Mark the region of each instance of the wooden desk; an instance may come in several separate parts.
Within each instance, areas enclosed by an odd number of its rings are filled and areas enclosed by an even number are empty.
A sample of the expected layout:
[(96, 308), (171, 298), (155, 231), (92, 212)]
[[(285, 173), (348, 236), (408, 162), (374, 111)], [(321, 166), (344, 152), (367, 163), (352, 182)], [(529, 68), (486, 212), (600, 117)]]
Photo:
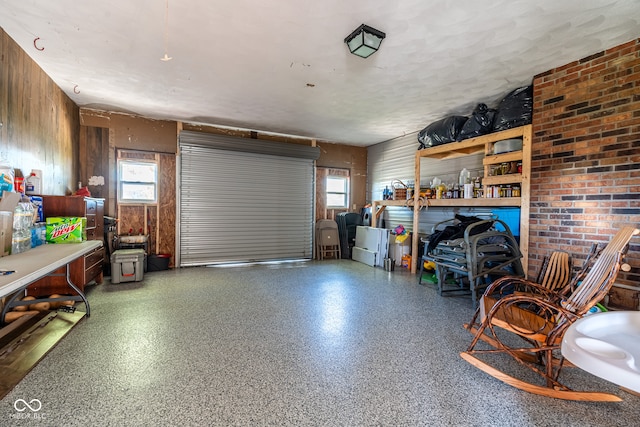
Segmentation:
[(5, 314), (12, 308), (19, 305), (25, 305), (15, 300), (26, 287), (33, 282), (51, 274), (60, 267), (66, 267), (66, 278), (69, 285), (78, 295), (62, 297), (53, 299), (49, 298), (33, 300), (28, 303), (47, 301), (52, 302), (69, 300), (82, 301), (86, 308), (86, 315), (90, 316), (90, 307), (85, 295), (71, 280), (69, 266), (71, 262), (102, 246), (102, 240), (93, 240), (80, 243), (58, 244), (50, 244), (39, 246), (23, 253), (0, 258), (0, 270), (11, 270), (15, 273), (0, 276), (0, 297), (12, 295), (3, 308), (0, 318), (0, 322), (4, 323)]

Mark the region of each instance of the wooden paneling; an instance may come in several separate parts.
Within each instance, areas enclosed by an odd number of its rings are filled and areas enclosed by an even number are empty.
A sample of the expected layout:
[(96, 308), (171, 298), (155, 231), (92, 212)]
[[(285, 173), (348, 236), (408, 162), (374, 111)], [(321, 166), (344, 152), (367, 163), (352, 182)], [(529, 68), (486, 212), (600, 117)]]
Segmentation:
[(109, 128), (112, 133), (112, 148), (131, 149), (153, 152), (176, 153), (177, 147), (177, 122), (173, 121), (157, 120), (127, 114), (86, 109), (81, 109), (79, 113), (82, 125), (88, 126)]
[[(131, 233), (135, 235), (141, 234), (148, 235), (152, 224), (149, 223), (150, 212), (154, 211), (153, 218), (158, 217), (155, 213), (157, 208), (155, 204), (118, 204), (115, 216), (119, 219), (117, 230), (119, 235), (128, 235)], [(116, 159), (130, 159), (158, 161), (158, 154), (149, 152), (128, 150), (117, 150)], [(117, 176), (117, 162), (115, 162), (112, 169), (114, 176)], [(158, 175), (162, 176), (162, 171), (158, 169)], [(149, 249), (153, 252), (153, 246), (149, 245)]]
[[(109, 193), (109, 128), (103, 128), (84, 126), (80, 126), (79, 161), (79, 181), (90, 190), (92, 197), (101, 198), (107, 198)], [(104, 185), (89, 185), (89, 179), (93, 176), (104, 178)]]
[[(177, 129), (181, 126), (186, 130), (191, 130), (298, 144), (311, 145), (312, 141), (308, 139), (246, 131), (152, 120), (124, 114), (85, 109), (81, 109), (80, 113), (82, 125), (91, 128), (108, 128), (110, 161), (105, 179), (109, 184), (103, 191), (103, 197), (108, 199), (108, 215), (119, 217), (119, 231), (126, 234), (131, 227), (137, 233), (140, 227), (144, 227), (144, 216), (146, 215), (151, 234), (150, 251), (157, 253), (170, 253), (174, 255), (175, 250), (176, 210), (176, 157), (173, 153), (177, 150)], [(116, 203), (116, 153), (120, 149), (128, 151), (128, 158), (157, 158), (159, 162), (159, 198), (158, 205), (140, 206), (128, 206), (118, 214)], [(365, 205), (366, 186), (367, 148), (328, 143), (320, 145), (321, 155), (317, 162), (317, 166), (347, 170), (350, 177), (351, 193), (350, 209), (356, 204), (356, 212)], [(88, 170), (83, 175), (99, 175)], [(107, 159), (107, 155), (103, 153), (102, 158)], [(131, 150), (139, 150), (135, 155)], [(110, 195), (104, 195), (105, 189)], [(96, 161), (92, 159), (93, 164), (97, 165)]]
[(287, 136), (279, 134), (271, 134), (262, 132), (258, 132), (244, 129), (222, 128), (214, 126), (190, 124), (191, 123), (182, 123), (182, 130), (193, 131), (244, 138), (248, 138), (268, 141), (283, 142), (310, 146), (312, 142), (309, 138), (305, 138), (292, 136)]
[[(350, 202), (349, 211), (359, 212), (364, 206), (366, 202), (367, 166), (367, 148), (351, 146), (340, 144), (324, 143), (317, 144), (321, 152), (320, 158), (316, 162), (317, 167), (344, 169), (348, 169), (350, 178)], [(355, 210), (353, 207), (354, 203), (356, 206)]]
[(77, 184), (77, 157), (79, 141), (79, 108), (1, 28), (0, 31), (0, 163), (10, 164), (19, 174), (26, 175), (33, 169), (40, 169), (43, 173), (43, 194), (69, 194)]
[[(160, 158), (159, 206), (159, 220), (157, 223), (157, 238), (156, 253), (160, 254), (164, 254), (168, 253), (174, 255), (175, 249), (176, 227), (176, 156), (168, 154), (162, 154)], [(169, 264), (173, 266), (174, 259), (173, 255)]]
[(120, 205), (118, 209), (119, 211), (118, 217), (119, 223), (118, 222), (119, 235), (129, 235), (130, 233), (134, 235), (142, 234), (146, 234), (144, 230), (145, 226), (145, 207), (141, 205)]
[[(149, 253), (162, 254), (172, 254), (170, 266), (173, 266), (173, 258), (175, 247), (176, 213), (176, 155), (127, 150), (118, 150), (118, 158), (155, 160), (158, 164), (158, 204), (119, 205), (117, 210), (119, 222), (118, 227), (120, 235), (128, 234), (130, 229), (135, 234), (139, 234), (140, 230), (148, 236)], [(114, 166), (113, 173), (117, 171)]]
[(337, 176), (350, 177), (350, 170), (346, 169), (327, 168), (317, 167), (316, 172), (316, 221), (323, 219), (330, 219), (335, 220), (337, 214), (343, 212), (349, 212), (349, 208), (341, 209), (327, 208), (326, 201), (326, 176)]

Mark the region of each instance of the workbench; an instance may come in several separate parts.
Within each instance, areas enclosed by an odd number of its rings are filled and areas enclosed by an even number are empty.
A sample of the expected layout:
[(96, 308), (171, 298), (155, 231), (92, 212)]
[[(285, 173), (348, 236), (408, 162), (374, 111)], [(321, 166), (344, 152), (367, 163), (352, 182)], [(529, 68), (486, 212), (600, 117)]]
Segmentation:
[(31, 304), (41, 302), (59, 302), (72, 300), (84, 302), (86, 310), (86, 316), (90, 316), (90, 305), (84, 293), (70, 279), (70, 265), (73, 261), (102, 246), (102, 240), (91, 240), (80, 243), (54, 244), (42, 245), (23, 253), (0, 258), (0, 271), (7, 271), (12, 273), (0, 275), (0, 297), (11, 295), (3, 307), (0, 317), (0, 324), (4, 324), (5, 314), (13, 308), (28, 303), (21, 303), (18, 299), (30, 284), (44, 277), (61, 275), (55, 271), (63, 267), (66, 271), (65, 276), (68, 284), (78, 295), (64, 296), (57, 298), (40, 298), (27, 302)]

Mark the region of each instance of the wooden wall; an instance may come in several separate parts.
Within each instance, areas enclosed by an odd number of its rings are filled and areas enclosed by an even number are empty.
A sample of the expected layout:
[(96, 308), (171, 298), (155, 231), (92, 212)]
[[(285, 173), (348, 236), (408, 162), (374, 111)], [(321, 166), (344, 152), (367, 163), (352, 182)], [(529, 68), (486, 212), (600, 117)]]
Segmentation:
[[(145, 214), (151, 229), (151, 253), (174, 253), (176, 241), (176, 160), (178, 128), (248, 138), (308, 145), (312, 144), (313, 140), (254, 132), (148, 119), (127, 114), (81, 109), (79, 114), (81, 120), (80, 179), (84, 186), (91, 176), (104, 176), (105, 186), (88, 186), (93, 196), (106, 198), (105, 211), (108, 216), (117, 217), (119, 221), (118, 230), (121, 234), (128, 233), (131, 228), (136, 234), (140, 228), (145, 228)], [(116, 181), (117, 150), (137, 151), (143, 158), (150, 156), (159, 160), (159, 200), (157, 206), (117, 206)], [(351, 183), (351, 211), (359, 212), (365, 203), (366, 171), (367, 163), (366, 148), (327, 143), (320, 145), (321, 155), (317, 162), (318, 166), (348, 170)]]
[[(78, 179), (82, 186), (86, 186), (91, 193), (92, 197), (108, 199), (111, 186), (109, 180), (110, 160), (109, 145), (109, 129), (105, 128), (96, 127), (80, 126), (80, 136), (78, 162)], [(93, 177), (101, 177), (104, 181), (104, 185), (97, 185), (89, 179)], [(108, 208), (105, 214), (109, 215)]]
[[(105, 214), (118, 219), (118, 234), (127, 234), (131, 228), (136, 235), (141, 228), (145, 234), (150, 233), (149, 253), (175, 254), (176, 208), (176, 178), (177, 122), (155, 120), (126, 114), (85, 109), (79, 111), (81, 122), (81, 155), (80, 180), (85, 184), (91, 176), (104, 176), (104, 186), (87, 186), (94, 196), (98, 194), (106, 199)], [(127, 152), (126, 158), (143, 158), (157, 160), (159, 167), (159, 196), (158, 203), (154, 205), (129, 205), (117, 206), (117, 160), (119, 151)], [(170, 265), (173, 266), (173, 256)]]
[(65, 195), (76, 189), (78, 172), (79, 116), (79, 109), (73, 102), (9, 36), (0, 27), (0, 163), (9, 165), (16, 169), (17, 174), (28, 175), (32, 169), (41, 169), (43, 174), (43, 193), (53, 195)]
[(326, 198), (326, 178), (329, 176), (339, 176), (349, 178), (350, 176), (350, 170), (348, 169), (326, 168), (322, 167), (316, 167), (316, 188), (315, 197), (316, 195), (315, 203), (316, 201), (315, 217), (316, 221), (326, 219), (335, 220), (337, 214), (344, 212), (351, 212), (350, 208), (346, 208), (342, 209), (338, 208), (328, 208)]
[[(116, 199), (116, 158), (115, 153), (117, 149), (137, 150), (143, 152), (175, 154), (177, 150), (177, 122), (172, 121), (156, 120), (120, 113), (101, 111), (83, 108), (79, 111), (80, 123), (83, 127), (83, 135), (95, 135), (98, 131), (102, 137), (102, 142), (98, 143), (96, 138), (86, 140), (94, 145), (86, 148), (86, 153), (100, 158), (84, 160), (87, 165), (94, 165), (97, 169), (88, 168), (82, 171), (78, 179), (84, 183), (93, 175), (98, 176), (104, 174), (105, 182), (105, 187), (101, 189), (89, 186), (90, 192), (100, 191), (106, 200), (105, 207), (106, 214), (115, 217), (117, 212)], [(167, 171), (172, 177), (175, 186), (175, 170)], [(99, 131), (94, 128), (104, 129)], [(108, 139), (104, 138), (108, 135)]]
[(366, 203), (367, 167), (367, 148), (340, 144), (326, 143), (318, 143), (321, 152), (320, 157), (316, 163), (318, 167), (328, 168), (345, 169), (349, 169), (350, 185), (350, 207), (349, 211), (359, 213)]

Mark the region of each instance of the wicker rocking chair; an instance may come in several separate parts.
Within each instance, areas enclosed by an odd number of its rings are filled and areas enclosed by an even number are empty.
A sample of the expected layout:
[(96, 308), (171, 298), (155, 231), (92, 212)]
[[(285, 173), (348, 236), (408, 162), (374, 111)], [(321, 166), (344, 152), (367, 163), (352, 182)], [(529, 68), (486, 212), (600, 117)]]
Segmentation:
[[(493, 282), (485, 291), (475, 315), (470, 323), (463, 326), (475, 335), (467, 350), (459, 354), (463, 359), (492, 376), (517, 388), (536, 394), (567, 400), (600, 401), (621, 401), (618, 396), (606, 393), (573, 390), (558, 381), (563, 366), (572, 365), (561, 356), (560, 347), (564, 333), (573, 322), (580, 318), (605, 296), (614, 282), (620, 269), (628, 272), (629, 266), (622, 263), (622, 257), (626, 254), (630, 239), (640, 231), (633, 227), (622, 227), (608, 245), (600, 251), (592, 250), (581, 271), (560, 291), (554, 291), (526, 279), (514, 277), (503, 277)], [(509, 375), (479, 359), (476, 355), (497, 353), (508, 354), (519, 363), (542, 377), (544, 385), (532, 384)], [(514, 347), (509, 344), (515, 340), (511, 333), (525, 341), (522, 347)], [(480, 340), (489, 345), (491, 349), (477, 349)]]

